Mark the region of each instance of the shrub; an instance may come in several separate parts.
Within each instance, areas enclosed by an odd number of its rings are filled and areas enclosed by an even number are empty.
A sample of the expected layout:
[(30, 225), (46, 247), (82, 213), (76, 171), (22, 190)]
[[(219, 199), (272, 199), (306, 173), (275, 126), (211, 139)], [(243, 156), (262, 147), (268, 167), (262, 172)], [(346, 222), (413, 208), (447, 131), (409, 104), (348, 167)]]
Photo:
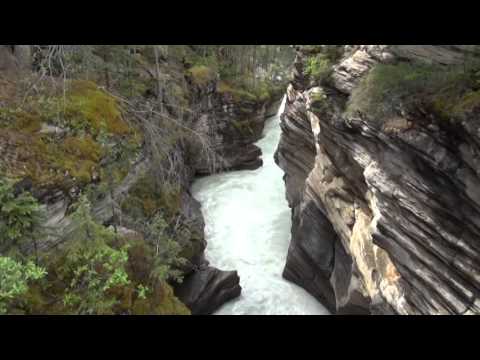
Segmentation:
[(315, 56), (312, 56), (307, 58), (304, 71), (306, 75), (319, 82), (319, 83), (323, 83), (330, 75), (332, 71), (332, 67), (333, 63), (326, 54), (321, 53)]
[(111, 293), (112, 289), (129, 285), (129, 280), (125, 267), (128, 260), (127, 247), (117, 249), (112, 246), (115, 235), (113, 231), (104, 227), (93, 220), (90, 213), (90, 205), (86, 196), (82, 196), (72, 217), (75, 229), (68, 235), (71, 244), (66, 250), (64, 263), (61, 268), (62, 277), (68, 281), (63, 298), (64, 305), (79, 314), (101, 314), (110, 313), (118, 301)]
[(4, 314), (8, 312), (9, 308), (17, 300), (27, 293), (29, 286), (29, 282), (43, 278), (46, 274), (45, 270), (31, 262), (24, 264), (20, 263), (9, 257), (0, 256), (0, 314)]
[(23, 192), (15, 196), (13, 185), (5, 179), (0, 178), (0, 245), (5, 249), (9, 249), (14, 245), (16, 245), (23, 241), (35, 239), (34, 231), (40, 226), (41, 216), (38, 201), (27, 192)]
[(172, 238), (168, 233), (168, 225), (164, 218), (159, 215), (157, 215), (149, 225), (148, 229), (150, 240), (152, 241), (155, 251), (154, 265), (150, 276), (161, 283), (171, 280), (178, 282), (182, 282), (183, 278), (182, 273), (177, 267), (184, 265), (188, 261), (180, 256), (182, 249), (179, 243)]
[(40, 314), (189, 314), (188, 310), (173, 294), (167, 281), (181, 281), (181, 272), (175, 268), (185, 262), (179, 255), (180, 245), (171, 238), (165, 222), (160, 218), (152, 222), (149, 227), (150, 236), (148, 241), (140, 234), (133, 236), (120, 237), (111, 229), (96, 223), (92, 217), (89, 201), (82, 195), (72, 215), (72, 226), (65, 236), (65, 245), (44, 259), (49, 272), (47, 281), (40, 283), (40, 287), (31, 287), (27, 293), (19, 295), (18, 302), (27, 313)]

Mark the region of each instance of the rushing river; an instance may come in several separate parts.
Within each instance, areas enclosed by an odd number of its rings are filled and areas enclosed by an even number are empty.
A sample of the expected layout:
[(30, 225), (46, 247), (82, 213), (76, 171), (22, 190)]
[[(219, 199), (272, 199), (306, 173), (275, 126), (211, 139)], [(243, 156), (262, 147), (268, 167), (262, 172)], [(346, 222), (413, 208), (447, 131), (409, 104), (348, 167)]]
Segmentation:
[(263, 138), (256, 143), (262, 150), (264, 166), (254, 171), (238, 171), (214, 175), (197, 180), (193, 186), (194, 197), (201, 202), (206, 225), (206, 237), (208, 244), (205, 255), (212, 265), (223, 270), (238, 270), (242, 289), (242, 296), (224, 305), (216, 314), (254, 315), (287, 314), (328, 314), (327, 310), (303, 289), (283, 279), (281, 275), (285, 264), (290, 238), (291, 221), (289, 208), (285, 196), (282, 170), (275, 164), (273, 156), (279, 141), (281, 133), (279, 122), (285, 103), (285, 98), (277, 115), (267, 120)]

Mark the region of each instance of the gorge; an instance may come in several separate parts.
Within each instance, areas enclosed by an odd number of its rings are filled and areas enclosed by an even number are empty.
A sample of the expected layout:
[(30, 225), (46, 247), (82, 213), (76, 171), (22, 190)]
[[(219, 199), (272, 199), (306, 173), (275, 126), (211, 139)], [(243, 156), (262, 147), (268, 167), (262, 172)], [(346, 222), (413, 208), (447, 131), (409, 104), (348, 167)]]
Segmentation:
[(480, 51), (473, 45), (0, 45), (0, 314), (289, 315), (353, 314), (395, 315), (480, 314)]
[(216, 314), (253, 315), (298, 315), (325, 314), (326, 310), (312, 297), (299, 287), (286, 281), (281, 276), (286, 257), (290, 236), (290, 212), (284, 194), (284, 185), (282, 181), (282, 171), (275, 165), (273, 156), (279, 140), (281, 131), (279, 118), (283, 111), (286, 99), (285, 97), (276, 116), (267, 119), (263, 138), (256, 143), (262, 151), (263, 166), (256, 170), (232, 172), (214, 175), (197, 180), (193, 185), (193, 195), (202, 205), (202, 210), (206, 223), (206, 239), (208, 243), (205, 256), (215, 266), (221, 269), (234, 269), (238, 271), (242, 288), (242, 293), (239, 299), (229, 302), (217, 311)]

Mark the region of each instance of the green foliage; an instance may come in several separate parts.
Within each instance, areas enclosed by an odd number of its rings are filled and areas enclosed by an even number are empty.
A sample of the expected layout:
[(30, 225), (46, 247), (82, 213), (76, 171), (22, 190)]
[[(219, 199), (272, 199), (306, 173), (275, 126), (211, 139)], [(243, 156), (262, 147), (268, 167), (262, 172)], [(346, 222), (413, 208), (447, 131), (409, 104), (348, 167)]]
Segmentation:
[[(268, 101), (275, 90), (271, 85), (272, 76), (282, 71), (290, 53), (289, 48), (281, 45), (85, 45), (42, 45), (42, 54), (36, 57), (34, 68), (47, 75), (40, 80), (35, 75), (22, 83), (23, 91), (9, 91), (8, 105), (0, 108), (0, 142), (8, 142), (8, 152), (0, 161), (0, 166), (12, 178), (30, 177), (35, 189), (60, 189), (67, 192), (74, 186), (83, 192), (89, 184), (93, 200), (99, 199), (125, 178), (143, 141), (137, 130), (154, 129), (147, 126), (137, 128), (133, 121), (150, 125), (158, 120), (160, 130), (152, 136), (163, 147), (158, 152), (163, 154), (186, 144), (190, 140), (181, 127), (142, 111), (147, 107), (181, 121), (190, 116), (189, 106), (194, 94), (186, 81), (190, 77), (195, 84), (203, 85), (220, 77), (219, 93), (231, 95), (234, 101), (246, 102), (240, 106), (246, 114), (259, 102)], [(47, 278), (28, 287), (16, 287), (15, 306), (26, 313), (65, 313), (84, 314), (117, 313), (189, 313), (188, 309), (176, 299), (168, 282), (181, 282), (187, 260), (198, 254), (203, 247), (203, 235), (196, 225), (188, 223), (181, 211), (183, 189), (173, 179), (170, 171), (168, 183), (145, 178), (134, 186), (122, 206), (129, 220), (139, 223), (140, 238), (135, 242), (94, 221), (88, 201), (83, 196), (72, 216), (72, 224), (66, 227), (63, 240), (55, 250), (40, 254), (36, 261), (48, 270)], [(37, 210), (35, 200), (26, 194), (13, 196), (12, 186), (0, 183), (0, 249), (35, 239), (38, 222), (35, 217)], [(45, 61), (50, 47), (56, 47), (51, 67)], [(129, 106), (111, 94), (127, 97)], [(2, 83), (0, 94), (3, 105), (5, 88)], [(171, 158), (158, 161), (159, 169)], [(45, 128), (45, 125), (55, 125), (61, 129)], [(249, 124), (243, 123), (244, 130), (249, 131)]]
[(111, 245), (116, 236), (113, 231), (96, 223), (90, 215), (90, 205), (86, 197), (82, 196), (75, 212), (72, 216), (76, 229), (68, 236), (72, 238), (71, 244), (65, 256), (65, 262), (60, 270), (68, 281), (63, 300), (66, 307), (79, 314), (108, 314), (119, 301), (110, 293), (113, 288), (129, 285), (129, 280), (125, 267), (128, 260), (127, 246), (117, 249)]
[(234, 100), (239, 102), (244, 101), (256, 102), (257, 98), (255, 94), (245, 89), (245, 85), (241, 83), (240, 85), (225, 81), (220, 81), (217, 85), (217, 92), (221, 94), (228, 94), (232, 96)]
[(35, 235), (34, 233), (40, 224), (41, 216), (38, 201), (27, 192), (16, 195), (14, 193), (13, 185), (3, 178), (0, 178), (0, 245), (5, 249), (9, 249), (10, 247), (32, 239)]
[(125, 270), (125, 265), (128, 261), (128, 257), (126, 249), (117, 250), (100, 241), (95, 242), (69, 252), (67, 259), (69, 268), (66, 274), (71, 275), (71, 280), (66, 290), (64, 297), (64, 303), (66, 307), (74, 308), (76, 313), (83, 314), (102, 314), (111, 313), (112, 307), (119, 302), (108, 292), (115, 287), (121, 287), (129, 284), (128, 276)]
[(469, 100), (476, 97), (470, 91), (476, 86), (475, 71), (469, 70), (462, 66), (445, 66), (416, 62), (409, 63), (405, 62), (394, 64), (379, 64), (375, 66), (352, 93), (347, 109), (350, 113), (358, 111), (370, 114), (374, 116), (384, 116), (398, 112), (400, 106), (409, 109), (423, 105), (438, 114), (444, 114), (445, 116), (458, 114), (461, 109), (457, 107), (459, 101), (469, 108)]
[(13, 303), (27, 293), (29, 285), (29, 282), (41, 279), (46, 275), (46, 271), (42, 268), (37, 266), (31, 262), (24, 264), (18, 262), (9, 257), (0, 256), (0, 314), (5, 314)]
[(18, 108), (2, 107), (0, 110), (0, 127), (10, 129), (15, 129), (15, 130), (27, 133), (34, 133), (40, 130), (41, 124), (41, 120), (39, 116), (35, 114), (29, 113), (23, 110)]
[(182, 272), (177, 268), (187, 262), (179, 255), (182, 249), (180, 245), (169, 236), (167, 222), (158, 214), (149, 225), (147, 230), (149, 234), (148, 240), (120, 238), (110, 229), (104, 227), (93, 220), (89, 203), (85, 196), (82, 196), (72, 217), (75, 226), (68, 236), (70, 240), (61, 260), (53, 263), (56, 278), (61, 280), (62, 284), (58, 292), (62, 299), (63, 308), (61, 313), (88, 314), (143, 313), (150, 314), (171, 313), (185, 313), (185, 308), (169, 291), (167, 281), (182, 281)]
[(137, 315), (149, 315), (153, 314), (158, 315), (191, 315), (190, 310), (174, 296), (173, 290), (170, 285), (165, 283), (151, 291), (151, 296), (147, 299), (143, 299), (139, 297), (133, 302), (131, 313)]
[(170, 280), (178, 282), (182, 282), (183, 278), (182, 273), (177, 267), (181, 266), (186, 264), (187, 260), (180, 256), (182, 249), (179, 243), (172, 238), (168, 233), (168, 225), (164, 218), (157, 214), (149, 226), (148, 230), (150, 239), (155, 247), (155, 253), (154, 266), (150, 276), (161, 283)]
[(306, 75), (321, 83), (328, 79), (332, 71), (332, 67), (333, 63), (330, 59), (328, 55), (322, 53), (315, 56), (312, 56), (307, 58), (304, 71)]

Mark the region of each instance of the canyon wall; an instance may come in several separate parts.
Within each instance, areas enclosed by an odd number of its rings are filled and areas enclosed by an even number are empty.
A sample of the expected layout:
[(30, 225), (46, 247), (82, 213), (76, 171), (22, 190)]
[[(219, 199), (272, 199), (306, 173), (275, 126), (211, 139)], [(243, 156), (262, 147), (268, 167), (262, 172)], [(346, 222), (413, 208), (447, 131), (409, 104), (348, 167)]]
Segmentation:
[[(199, 203), (191, 196), (190, 187), (195, 178), (220, 171), (258, 168), (262, 163), (260, 150), (254, 144), (261, 136), (266, 117), (275, 113), (283, 93), (282, 85), (260, 96), (237, 89), (221, 80), (219, 74), (203, 65), (195, 67), (185, 64), (185, 59), (174, 55), (164, 56), (158, 64), (148, 60), (148, 54), (138, 54), (138, 64), (134, 69), (125, 92), (132, 95), (121, 101), (106, 90), (113, 76), (103, 77), (103, 71), (95, 70), (91, 81), (72, 78), (62, 84), (53, 65), (42, 76), (36, 71), (31, 47), (27, 45), (0, 45), (0, 173), (14, 181), (16, 193), (30, 191), (43, 207), (48, 235), (34, 243), (28, 242), (22, 250), (26, 253), (54, 254), (70, 241), (67, 235), (73, 233), (77, 225), (70, 216), (80, 194), (88, 192), (94, 220), (108, 227), (112, 226), (119, 235), (149, 241), (145, 228), (155, 214), (161, 214), (169, 225), (168, 231), (171, 236), (177, 236), (182, 255), (187, 261), (180, 269), (184, 278), (182, 284), (172, 283), (176, 296), (195, 314), (210, 314), (224, 302), (240, 295), (239, 277), (235, 271), (224, 271), (210, 267), (203, 254), (207, 244), (204, 237), (204, 223)], [(162, 74), (164, 88), (156, 94), (157, 82), (152, 80), (157, 72)], [(52, 111), (45, 105), (58, 103), (64, 105), (63, 115)], [(81, 120), (87, 134), (79, 134), (75, 126)], [(100, 69), (109, 66), (92, 54)], [(19, 111), (17, 105), (20, 96), (24, 96), (23, 110)], [(95, 131), (100, 127), (105, 128), (104, 139)], [(63, 96), (50, 89), (50, 84), (55, 84)], [(9, 250), (0, 243), (0, 253)], [(40, 81), (49, 73), (46, 85)], [(25, 84), (33, 84), (29, 89)]]
[(298, 47), (292, 81), (288, 88), (286, 108), (281, 123), (283, 133), (276, 155), (276, 161), (285, 172), (286, 195), (292, 211), (292, 238), (283, 277), (302, 286), (334, 313), (343, 314), (480, 314), (480, 157), (480, 104), (475, 97), (477, 89), (469, 89), (461, 99), (469, 99), (461, 116), (455, 113), (442, 118), (436, 113), (419, 105), (412, 109), (403, 108), (401, 102), (395, 103), (396, 113), (384, 116), (363, 111), (347, 112), (349, 101), (363, 78), (379, 65), (420, 62), (441, 66), (464, 64), (468, 56), (477, 57), (472, 45), (358, 45), (343, 47), (341, 56), (333, 63), (328, 83), (315, 82), (308, 76), (306, 68), (311, 49)]

